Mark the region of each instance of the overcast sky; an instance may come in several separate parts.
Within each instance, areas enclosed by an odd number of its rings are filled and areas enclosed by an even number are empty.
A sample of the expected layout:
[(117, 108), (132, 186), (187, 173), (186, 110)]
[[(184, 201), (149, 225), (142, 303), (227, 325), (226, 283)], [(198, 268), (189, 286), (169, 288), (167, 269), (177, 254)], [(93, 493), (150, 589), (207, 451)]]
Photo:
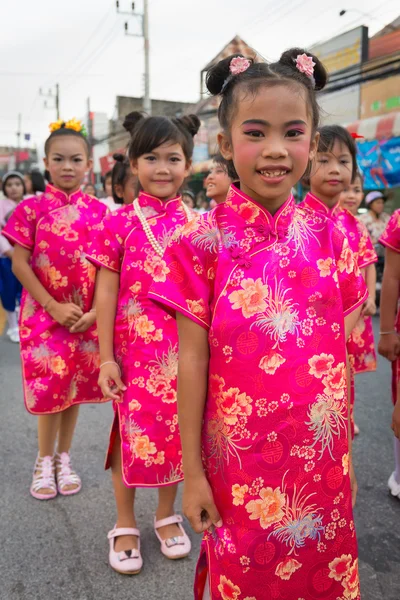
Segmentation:
[[(61, 118), (82, 117), (86, 110), (86, 100), (90, 96), (91, 110), (104, 112), (113, 117), (116, 95), (143, 95), (143, 43), (141, 38), (125, 37), (123, 28), (126, 17), (116, 13), (114, 0), (15, 0), (1, 3), (0, 67), (0, 145), (16, 143), (17, 114), (22, 113), (22, 131), (31, 133), (33, 143), (42, 144), (50, 121), (55, 119), (55, 110), (45, 109), (38, 92), (40, 87), (47, 91), (55, 82), (60, 82)], [(285, 48), (298, 45), (307, 47), (361, 24), (368, 25), (372, 34), (399, 15), (398, 0), (231, 0), (150, 0), (151, 94), (154, 98), (197, 102), (199, 95), (199, 71), (236, 33), (265, 57), (275, 60)], [(139, 23), (129, 18), (129, 29), (137, 32)], [(120, 0), (121, 9), (130, 10), (130, 0)], [(349, 9), (345, 16), (339, 17), (339, 9)], [(143, 0), (137, 0), (136, 7), (140, 12)], [(357, 10), (369, 14), (364, 17)]]

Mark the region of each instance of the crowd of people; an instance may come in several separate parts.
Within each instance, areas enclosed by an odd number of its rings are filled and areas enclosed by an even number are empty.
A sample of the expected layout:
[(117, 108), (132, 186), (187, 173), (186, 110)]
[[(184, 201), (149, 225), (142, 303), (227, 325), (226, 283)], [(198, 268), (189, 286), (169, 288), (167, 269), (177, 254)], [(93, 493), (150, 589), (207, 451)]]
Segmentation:
[[(26, 177), (12, 171), (3, 178), (3, 197), (0, 201), (1, 301), (7, 314), (9, 340), (20, 343), (25, 407), (38, 421), (38, 451), (29, 493), (40, 501), (78, 494), (83, 484), (72, 464), (70, 452), (80, 404), (113, 401), (114, 414), (105, 466), (111, 469), (116, 509), (115, 524), (108, 533), (110, 568), (131, 576), (142, 570), (140, 527), (135, 511), (135, 488), (158, 488), (158, 503), (153, 525), (163, 556), (173, 560), (187, 557), (192, 547), (175, 504), (178, 484), (184, 480), (183, 509), (194, 531), (204, 534), (193, 587), (197, 600), (266, 600), (272, 597), (304, 600), (322, 593), (325, 600), (356, 600), (360, 599), (356, 532), (352, 515), (358, 489), (352, 459), (352, 438), (359, 431), (354, 422), (354, 374), (377, 369), (371, 316), (375, 315), (377, 244), (386, 248), (386, 265), (382, 289), (379, 352), (393, 363), (395, 470), (389, 478), (390, 493), (400, 498), (400, 404), (397, 400), (400, 344), (397, 310), (400, 279), (400, 210), (390, 218), (383, 212), (383, 194), (373, 191), (366, 196), (367, 216), (356, 216), (363, 197), (363, 180), (357, 166), (355, 139), (340, 125), (321, 126), (317, 95), (327, 82), (327, 72), (318, 57), (295, 47), (269, 65), (235, 54), (210, 68), (206, 79), (209, 93), (219, 97), (219, 150), (204, 184), (207, 201), (199, 205), (185, 182), (190, 174), (194, 138), (201, 123), (196, 115), (171, 118), (130, 113), (123, 122), (131, 137), (126, 155), (115, 155), (115, 168), (106, 175), (100, 201), (94, 186), (82, 184), (91, 164), (89, 144), (76, 121), (53, 124), (45, 146), (46, 187), (35, 172)], [(306, 179), (311, 189), (300, 203), (295, 201), (291, 190)], [(261, 544), (266, 549), (260, 561), (256, 550)]]

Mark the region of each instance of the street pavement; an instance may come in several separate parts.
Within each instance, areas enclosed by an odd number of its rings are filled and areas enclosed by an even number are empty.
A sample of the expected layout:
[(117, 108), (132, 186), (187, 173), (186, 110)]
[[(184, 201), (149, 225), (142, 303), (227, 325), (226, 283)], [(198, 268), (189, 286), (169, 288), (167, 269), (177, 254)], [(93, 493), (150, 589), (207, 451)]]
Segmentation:
[[(107, 560), (108, 549), (107, 532), (114, 524), (114, 506), (110, 474), (102, 469), (112, 414), (111, 405), (82, 407), (73, 449), (74, 463), (83, 480), (83, 491), (75, 497), (60, 497), (44, 504), (30, 497), (29, 488), (36, 451), (36, 420), (26, 412), (23, 406), (18, 346), (0, 338), (0, 532), (0, 600), (189, 600), (193, 598), (192, 583), (200, 539), (192, 533), (193, 551), (189, 558), (178, 562), (168, 561), (159, 553), (159, 545), (151, 528), (156, 505), (156, 491), (140, 489), (137, 494), (137, 518), (141, 529), (144, 567), (140, 575), (132, 577), (118, 575), (109, 568)], [(400, 600), (400, 501), (389, 496), (386, 483), (393, 464), (390, 389), (390, 365), (380, 358), (377, 374), (358, 375), (356, 417), (361, 430), (354, 449), (359, 488), (356, 516), (359, 547), (362, 600)]]

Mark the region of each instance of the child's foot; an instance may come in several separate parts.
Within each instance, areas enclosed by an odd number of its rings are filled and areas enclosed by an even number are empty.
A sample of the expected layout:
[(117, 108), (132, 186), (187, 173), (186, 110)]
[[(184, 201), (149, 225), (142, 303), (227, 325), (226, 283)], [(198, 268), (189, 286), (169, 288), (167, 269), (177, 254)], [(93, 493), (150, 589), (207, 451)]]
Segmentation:
[(58, 492), (62, 495), (72, 495), (78, 493), (81, 489), (82, 486), (80, 478), (72, 468), (71, 465), (70, 455), (66, 452), (60, 453), (62, 454), (56, 453), (55, 457), (56, 467), (56, 472)]
[(57, 495), (57, 489), (55, 477), (54, 458), (50, 456), (42, 457), (38, 456), (35, 464), (33, 478), (30, 490), (31, 495), (35, 498), (41, 500), (47, 500), (55, 498)]
[(186, 557), (190, 553), (191, 547), (191, 542), (181, 524), (183, 519), (178, 515), (174, 515), (160, 520), (155, 519), (154, 524), (155, 533), (161, 545), (161, 553), (169, 559), (178, 559)]
[(388, 486), (390, 491), (393, 497), (394, 496), (400, 498), (400, 485), (397, 481), (395, 477), (395, 473), (393, 472), (390, 477), (388, 481)]
[[(126, 551), (132, 549), (139, 549), (139, 537), (135, 535), (121, 535), (115, 538), (114, 545), (114, 550), (117, 552)], [(122, 527), (117, 523), (114, 529), (116, 530), (121, 529), (119, 530), (127, 529), (126, 527)], [(130, 525), (129, 529), (136, 529), (136, 523), (135, 521)]]
[(360, 430), (357, 424), (354, 424), (354, 435), (358, 435), (360, 434)]
[(114, 570), (122, 574), (129, 575), (134, 575), (139, 573), (142, 568), (143, 562), (140, 550), (140, 533), (138, 529), (134, 528), (120, 528), (116, 527), (108, 533), (108, 538), (110, 543), (109, 558), (109, 564)]

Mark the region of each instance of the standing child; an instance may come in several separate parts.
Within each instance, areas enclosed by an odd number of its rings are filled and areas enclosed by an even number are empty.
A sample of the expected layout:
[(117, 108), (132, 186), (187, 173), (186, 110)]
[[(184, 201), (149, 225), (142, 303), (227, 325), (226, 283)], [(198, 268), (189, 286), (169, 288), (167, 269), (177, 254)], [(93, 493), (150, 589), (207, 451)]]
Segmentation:
[[(94, 294), (96, 270), (86, 259), (86, 253), (106, 213), (107, 208), (95, 199), (82, 193), (80, 188), (86, 172), (91, 166), (88, 142), (82, 133), (79, 122), (74, 121), (53, 124), (51, 134), (45, 144), (45, 164), (50, 173), (53, 184), (47, 186), (44, 194), (27, 199), (18, 205), (2, 232), (14, 246), (13, 271), (24, 287), (20, 320), (21, 352), (25, 404), (28, 411), (38, 416), (38, 439), (39, 451), (34, 470), (31, 494), (40, 501), (54, 498), (58, 492), (63, 495), (76, 494), (81, 488), (81, 481), (71, 466), (69, 453), (80, 403), (103, 401), (96, 379), (99, 360), (95, 323)], [(56, 455), (54, 451), (57, 435), (58, 443)]]
[[(120, 203), (116, 203), (115, 200), (112, 181), (113, 179), (113, 173), (114, 169), (107, 172), (104, 177), (103, 186), (103, 190), (105, 194), (105, 197), (98, 199), (108, 207), (111, 212), (115, 211)], [(120, 154), (118, 154), (113, 156), (114, 160), (117, 160), (115, 156), (124, 156)]]
[(212, 209), (218, 204), (224, 203), (230, 186), (233, 181), (228, 172), (228, 167), (227, 163), (219, 153), (213, 159), (213, 164), (205, 180), (204, 185), (205, 185), (207, 198), (211, 200), (210, 205)]
[(185, 558), (190, 551), (190, 541), (181, 524), (182, 518), (175, 514), (174, 507), (178, 484), (182, 479), (182, 457), (177, 420), (176, 391), (178, 337), (175, 321), (162, 309), (148, 300), (147, 294), (152, 282), (174, 278), (174, 268), (168, 267), (162, 258), (164, 249), (175, 229), (191, 219), (193, 214), (182, 201), (179, 191), (190, 170), (194, 136), (201, 124), (195, 115), (172, 120), (162, 117), (145, 118), (139, 113), (130, 113), (125, 122), (132, 135), (129, 154), (133, 174), (138, 177), (142, 190), (132, 205), (120, 209), (105, 219), (96, 254), (91, 260), (100, 267), (97, 301), (101, 361), (99, 383), (105, 396), (114, 400), (115, 415), (106, 466), (111, 466), (117, 511), (116, 525), (108, 534), (110, 542), (109, 562), (112, 568), (123, 574), (137, 574), (142, 568), (139, 533), (134, 510), (135, 491), (137, 487), (153, 487), (159, 490), (159, 501), (153, 527), (161, 545), (161, 552), (169, 559)]
[(385, 263), (381, 295), (380, 328), (380, 339), (378, 349), (380, 354), (392, 362), (392, 398), (394, 406), (392, 421), (392, 429), (395, 435), (394, 442), (395, 469), (389, 478), (388, 485), (392, 495), (400, 498), (400, 398), (399, 394), (400, 386), (400, 312), (398, 308), (400, 284), (400, 210), (396, 210), (392, 216), (385, 231), (380, 239), (380, 243), (385, 247)]
[(320, 128), (320, 133), (316, 163), (310, 174), (310, 184), (311, 190), (305, 199), (303, 205), (314, 211), (327, 215), (334, 221), (348, 239), (349, 244), (357, 259), (358, 265), (365, 279), (368, 269), (369, 293), (360, 317), (347, 343), (352, 376), (351, 402), (352, 410), (352, 423), (353, 433), (358, 434), (360, 429), (354, 424), (353, 417), (355, 395), (354, 384), (354, 374), (357, 373), (376, 370), (376, 357), (371, 316), (376, 313), (375, 296), (375, 287), (371, 285), (371, 269), (375, 270), (374, 264), (378, 259), (371, 243), (367, 230), (348, 210), (341, 207), (339, 203), (342, 191), (353, 183), (357, 173), (356, 148), (354, 140), (348, 131), (341, 126), (331, 125)]
[(8, 328), (6, 334), (12, 343), (19, 343), (20, 339), (19, 334), (17, 312), (17, 303), (20, 299), (22, 290), (21, 284), (12, 272), (12, 258), (13, 250), (11, 245), (1, 232), (12, 213), (23, 198), (26, 192), (25, 184), (22, 174), (16, 171), (10, 171), (4, 177), (2, 181), (2, 189), (4, 197), (0, 199), (0, 296), (1, 302), (6, 313)]
[(132, 172), (128, 158), (122, 154), (117, 153), (113, 155), (115, 164), (111, 172), (111, 187), (112, 199), (115, 205), (115, 209), (119, 208), (121, 204), (128, 205), (132, 204), (136, 196), (137, 186), (137, 179)]
[(301, 179), (317, 148), (319, 112), (314, 89), (323, 89), (327, 73), (317, 58), (297, 48), (285, 52), (276, 64), (256, 63), (239, 55), (222, 60), (207, 73), (207, 87), (212, 94), (221, 94), (219, 145), (224, 158), (233, 161), (241, 187), (232, 186), (225, 202), (184, 229), (182, 236), (169, 246), (163, 259), (174, 276), (153, 285), (150, 297), (177, 313), (179, 337), (178, 402), (185, 479), (184, 508), (196, 532), (205, 532), (195, 585), (195, 598), (225, 599), (318, 598), (333, 600), (344, 596), (359, 599), (356, 538), (353, 524), (351, 484), (352, 465), (349, 444), (345, 338), (358, 318), (365, 295), (365, 286), (345, 237), (328, 218), (296, 205), (290, 190)]

